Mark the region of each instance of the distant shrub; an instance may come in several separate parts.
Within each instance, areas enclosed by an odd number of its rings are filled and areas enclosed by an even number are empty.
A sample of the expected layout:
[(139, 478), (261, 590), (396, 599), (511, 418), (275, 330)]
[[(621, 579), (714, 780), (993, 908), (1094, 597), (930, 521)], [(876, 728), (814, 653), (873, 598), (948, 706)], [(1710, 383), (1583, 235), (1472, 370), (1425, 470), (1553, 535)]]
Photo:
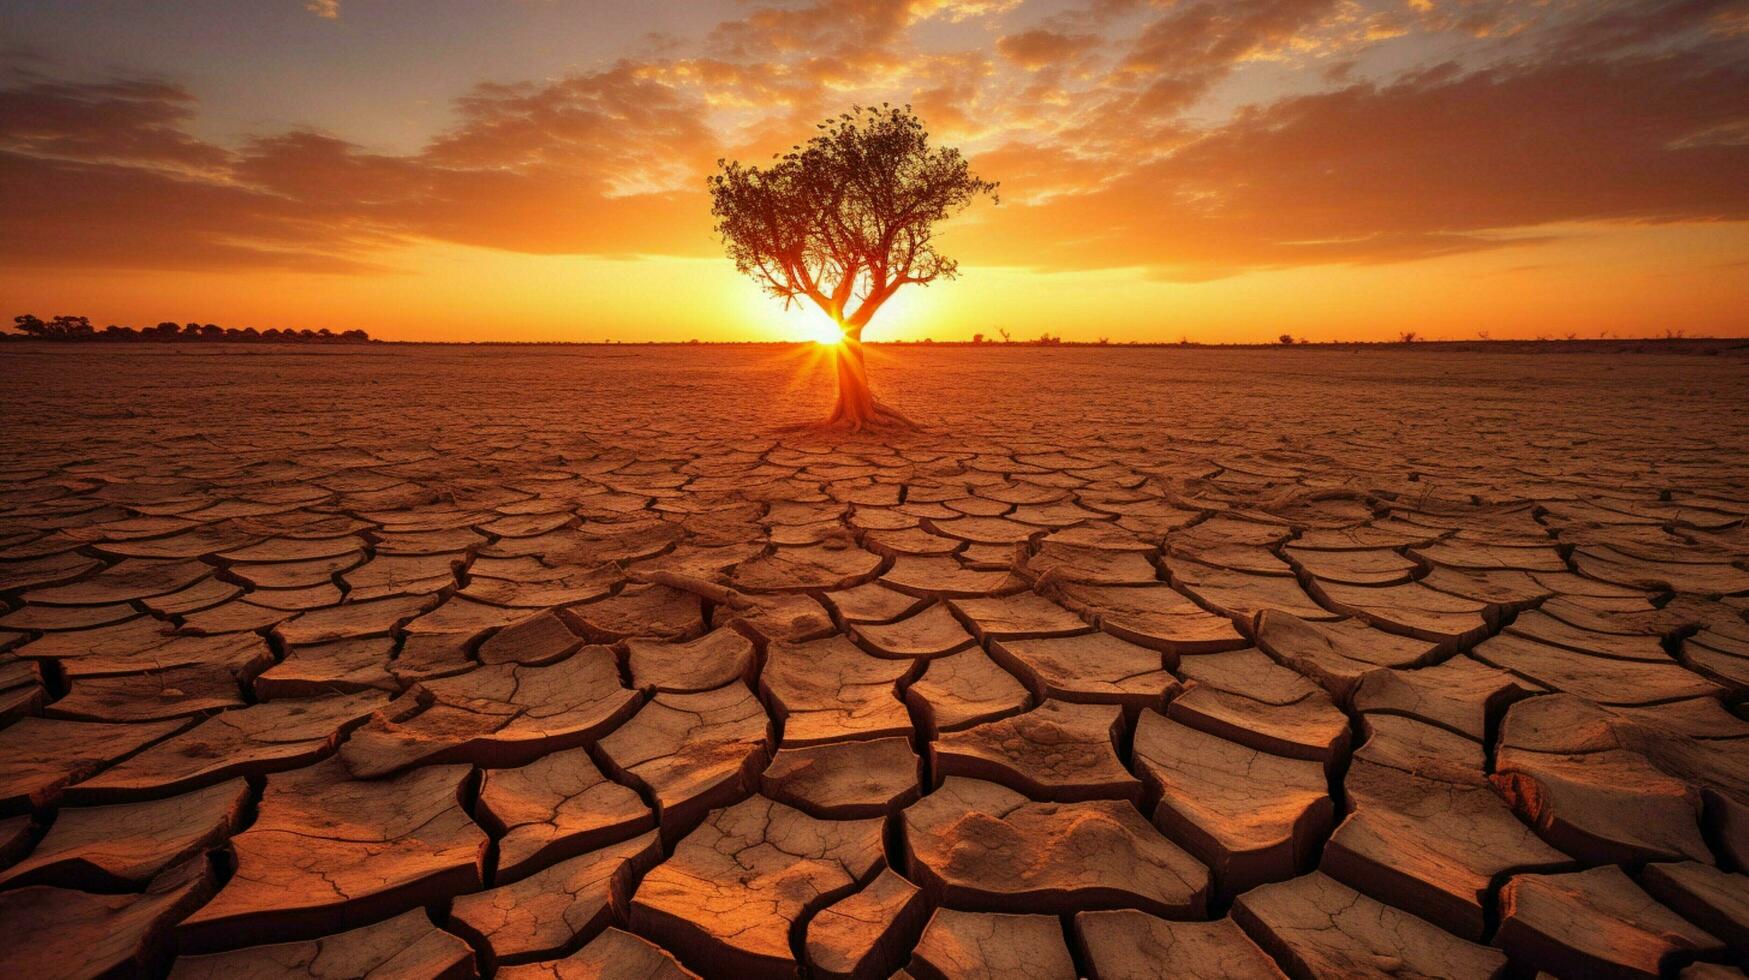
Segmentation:
[(255, 327), (227, 328), (214, 324), (160, 322), (156, 326), (139, 329), (129, 326), (110, 324), (100, 331), (94, 329), (86, 316), (59, 315), (46, 322), (30, 313), (13, 316), (14, 329), (26, 337), (63, 341), (140, 342), (247, 342), (366, 343), (371, 339), (365, 330), (350, 329), (337, 334), (327, 327), (318, 331), (270, 329), (259, 332)]

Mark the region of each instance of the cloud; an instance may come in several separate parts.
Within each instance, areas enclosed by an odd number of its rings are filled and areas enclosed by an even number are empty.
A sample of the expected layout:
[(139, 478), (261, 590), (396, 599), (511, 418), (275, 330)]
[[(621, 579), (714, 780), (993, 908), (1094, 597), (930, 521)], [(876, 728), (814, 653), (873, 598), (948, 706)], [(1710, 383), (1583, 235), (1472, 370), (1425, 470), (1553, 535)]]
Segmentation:
[(340, 273), (374, 273), (388, 270), (380, 261), (384, 237), (361, 229), (352, 233), (304, 214), (294, 201), (214, 181), (182, 178), (153, 168), (38, 158), (0, 151), (0, 213), (4, 213), (4, 234), (0, 234), (0, 262), (12, 268), (194, 270), (280, 269)]
[(1279, 53), (1308, 32), (1340, 16), (1345, 10), (1339, 0), (1206, 0), (1172, 6), (1145, 26), (1119, 64), (1118, 72), (1141, 87), (1135, 99), (1122, 107), (1122, 113), (1169, 114), (1185, 110), (1243, 61)]
[(320, 18), (330, 20), (337, 20), (340, 16), (340, 0), (310, 0), (306, 4), (304, 9)]
[(1034, 29), (1000, 37), (996, 43), (997, 53), (1027, 70), (1034, 71), (1053, 66), (1059, 66), (1071, 61), (1100, 44), (1098, 35), (1083, 33), (1072, 34), (1044, 29)]
[(1655, 56), (1508, 66), (1466, 73), (1449, 66), (1381, 85), (1359, 84), (1246, 109), (1225, 125), (1203, 130), (1167, 155), (1138, 165), (1084, 193), (1068, 191), (1026, 208), (1004, 209), (979, 230), (978, 247), (992, 259), (1062, 267), (1148, 266), (1172, 277), (1197, 279), (1249, 269), (1326, 263), (1399, 261), (1498, 247), (1540, 238), (1537, 227), (1568, 222), (1749, 221), (1749, 142), (1691, 138), (1745, 119), (1749, 63), (1690, 51)]
[(1008, 13), (1021, 6), (1022, 0), (922, 0), (911, 4), (913, 20), (942, 16), (955, 23), (976, 19), (993, 17)]
[[(1408, 260), (1540, 241), (1564, 223), (1748, 220), (1749, 69), (1744, 32), (1722, 3), (1699, 0), (1525, 7), (1483, 0), (1373, 9), (1348, 0), (1231, 0), (1160, 4), (1106, 0), (1013, 25), (1014, 4), (912, 0), (810, 0), (752, 7), (691, 43), (546, 81), (479, 85), (455, 102), (452, 123), (412, 153), (377, 153), (319, 130), (266, 133), (230, 146), (196, 137), (197, 98), (171, 80), (130, 78), (81, 83), (25, 78), (0, 91), (0, 260), (37, 268), (281, 268), (370, 274), (395, 268), (396, 249), (429, 240), (536, 254), (715, 255), (702, 179), (719, 156), (758, 161), (812, 133), (814, 123), (857, 102), (912, 102), (939, 138), (963, 145), (982, 176), (1003, 182), (1004, 206), (968, 213), (951, 238), (962, 260), (1055, 269), (1142, 267), (1169, 278), (1203, 279), (1261, 268)], [(1450, 59), (1383, 73), (1366, 55), (1385, 42), (1396, 65), (1423, 49)], [(1262, 72), (1291, 75), (1294, 87), (1246, 90)], [(927, 21), (955, 40), (922, 43)]]
[(929, 0), (815, 0), (796, 6), (764, 6), (753, 9), (743, 17), (718, 24), (706, 39), (707, 52), (735, 60), (770, 59), (772, 55), (800, 53), (815, 55), (856, 56), (858, 52), (881, 48), (897, 40), (914, 18), (925, 10)]
[(378, 155), (319, 132), (295, 132), (254, 139), (235, 152), (204, 143), (182, 130), (194, 99), (177, 85), (141, 82), (37, 86), (0, 93), (0, 134), (2, 257), (31, 266), (196, 269), (258, 267), (354, 272), (392, 268), (392, 249), (422, 239), (534, 253), (625, 254), (707, 254), (711, 244), (695, 181), (711, 151), (701, 103), (622, 68), (539, 86), (481, 86), (458, 104), (459, 123), (416, 155)]
[(123, 79), (93, 84), (32, 82), (0, 91), (0, 147), (32, 156), (93, 160), (113, 160), (153, 166), (205, 169), (221, 166), (229, 154), (190, 136), (184, 129), (192, 119), (197, 100), (187, 89), (160, 80)]

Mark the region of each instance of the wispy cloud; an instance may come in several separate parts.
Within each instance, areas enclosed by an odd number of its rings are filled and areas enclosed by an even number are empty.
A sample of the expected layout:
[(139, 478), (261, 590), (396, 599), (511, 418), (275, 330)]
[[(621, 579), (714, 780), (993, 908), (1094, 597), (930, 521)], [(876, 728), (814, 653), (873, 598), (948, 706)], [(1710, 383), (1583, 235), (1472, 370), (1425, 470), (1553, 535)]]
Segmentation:
[(340, 0), (309, 0), (304, 9), (322, 19), (337, 20), (340, 16)]

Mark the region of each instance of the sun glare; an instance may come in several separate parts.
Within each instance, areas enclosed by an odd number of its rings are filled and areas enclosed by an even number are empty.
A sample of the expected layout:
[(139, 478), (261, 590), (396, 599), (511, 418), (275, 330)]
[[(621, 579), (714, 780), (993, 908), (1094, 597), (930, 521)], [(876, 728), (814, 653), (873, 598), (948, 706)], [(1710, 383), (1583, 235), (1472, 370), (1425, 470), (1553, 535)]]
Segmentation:
[(817, 344), (827, 346), (835, 345), (842, 342), (842, 334), (837, 325), (824, 315), (817, 317), (810, 317), (807, 322), (802, 328), (805, 334), (805, 339), (811, 340)]

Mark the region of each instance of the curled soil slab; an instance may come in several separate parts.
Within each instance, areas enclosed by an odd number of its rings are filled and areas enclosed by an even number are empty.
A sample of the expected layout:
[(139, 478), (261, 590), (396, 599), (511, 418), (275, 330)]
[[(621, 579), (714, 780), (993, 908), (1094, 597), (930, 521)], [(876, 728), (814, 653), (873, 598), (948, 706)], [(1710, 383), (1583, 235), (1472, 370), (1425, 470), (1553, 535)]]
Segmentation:
[(237, 870), (212, 901), (181, 922), (176, 935), (179, 949), (201, 952), (238, 947), (254, 941), (306, 939), (341, 930), (357, 921), (383, 917), (479, 888), (487, 838), (462, 807), (461, 792), (470, 770), (464, 766), (429, 766), (387, 779), (364, 781), (353, 778), (337, 759), (269, 778), (255, 823), (232, 839)]
[(448, 925), (480, 951), (482, 968), (551, 958), (579, 946), (615, 921), (623, 921), (630, 895), (639, 877), (662, 858), (658, 836), (652, 832), (630, 840), (560, 861), (513, 883), (461, 896), (451, 903)]
[(668, 839), (675, 840), (695, 826), (711, 808), (731, 803), (746, 795), (771, 754), (771, 723), (758, 701), (745, 686), (737, 683), (712, 691), (693, 694), (658, 694), (631, 720), (600, 742), (599, 753), (611, 773), (647, 794), (654, 803), (657, 819)]
[(793, 925), (864, 883), (884, 867), (880, 820), (822, 821), (779, 803), (756, 797), (716, 812), (677, 845), (669, 858), (645, 876), (632, 899), (630, 919), (634, 932), (651, 937), (701, 974), (749, 977), (792, 976), (798, 967), (790, 938)]
[(1231, 912), (1235, 921), (1292, 976), (1302, 978), (1333, 976), (1382, 978), (1404, 976), (1483, 978), (1500, 976), (1507, 962), (1501, 951), (1462, 940), (1427, 921), (1374, 900), (1322, 874), (1314, 873), (1287, 881), (1263, 885), (1238, 897)]
[(146, 976), (158, 972), (170, 955), (172, 926), (210, 897), (214, 887), (209, 863), (198, 857), (161, 874), (142, 893), (96, 894), (70, 889), (38, 885), (0, 891), (0, 931), (16, 940), (5, 951), (6, 966), (21, 976)]
[(813, 975), (844, 980), (872, 980), (887, 977), (904, 965), (928, 918), (924, 896), (916, 886), (887, 868), (863, 889), (821, 910), (807, 923), (806, 956)]
[(1617, 867), (1608, 866), (1571, 874), (1514, 876), (1501, 891), (1501, 925), (1495, 942), (1517, 960), (1556, 974), (1658, 978), (1677, 958), (1714, 957), (1725, 952), (1725, 942), (1661, 905)]
[(697, 980), (698, 975), (680, 965), (672, 955), (646, 940), (617, 928), (610, 927), (570, 956), (558, 960), (503, 967), (494, 975), (501, 980)]
[(817, 744), (840, 739), (910, 735), (911, 719), (896, 691), (900, 679), (916, 675), (916, 662), (875, 657), (841, 636), (803, 644), (773, 643), (760, 679), (761, 691), (782, 726), (784, 746)]
[(1211, 868), (1218, 894), (1230, 898), (1258, 884), (1289, 878), (1307, 867), (1333, 823), (1334, 809), (1323, 767), (1316, 762), (1273, 755), (1184, 726), (1151, 711), (1142, 714), (1135, 733), (1134, 760), (1151, 799), (1157, 800), (1152, 816), (1157, 827)]
[(43, 884), (103, 892), (141, 889), (161, 872), (181, 863), (224, 841), (242, 822), (251, 795), (243, 779), (235, 779), (182, 795), (144, 802), (94, 807), (61, 807), (47, 833), (28, 856), (0, 872), (0, 887)]
[(1091, 705), (1047, 700), (1034, 709), (941, 736), (931, 744), (932, 770), (938, 777), (965, 776), (1001, 783), (1036, 800), (1068, 802), (1099, 798), (1140, 800), (1142, 783), (1126, 769), (1118, 753), (1118, 744), (1125, 734), (1122, 708), (1117, 705)]
[(1196, 916), (1205, 908), (1209, 881), (1208, 868), (1164, 837), (1126, 801), (1097, 800), (1073, 803), (1039, 803), (997, 784), (951, 776), (937, 790), (904, 810), (906, 864), (936, 900), (954, 907), (990, 911), (1035, 910), (1061, 914), (1112, 907), (1139, 907), (1166, 916)]
[(1082, 950), (1090, 978), (1212, 977), (1227, 980), (1282, 980), (1282, 970), (1230, 919), (1202, 922), (1171, 921), (1134, 909), (1076, 913), (1073, 919), (1073, 933)]
[(219, 953), (178, 956), (170, 975), (177, 980), (216, 980), (244, 976), (304, 975), (323, 978), (393, 976), (451, 977), (473, 975), (475, 954), (465, 941), (434, 926), (423, 909), (415, 909), (377, 923), (307, 941), (248, 947)]
[(1734, 740), (1700, 740), (1647, 719), (1613, 711), (1570, 695), (1553, 695), (1521, 701), (1508, 710), (1502, 729), (1493, 779), (1517, 812), (1546, 839), (1568, 853), (1592, 863), (1688, 859), (1713, 863), (1701, 824), (1707, 813), (1722, 826), (1720, 845), (1740, 856), (1749, 853), (1743, 823), (1745, 801), (1749, 799), (1749, 762)]
[(846, 741), (780, 749), (758, 780), (762, 794), (826, 819), (852, 819), (894, 814), (919, 796), (919, 759), (908, 740), (899, 736), (876, 739)]
[(582, 748), (551, 753), (524, 767), (483, 770), (474, 815), (477, 821), (492, 834), (498, 844), (494, 881), (500, 884), (513, 881), (557, 860), (575, 856), (644, 831), (654, 825), (654, 814), (633, 789), (605, 778)]
[(1078, 975), (1057, 918), (1047, 915), (970, 912), (940, 908), (930, 918), (905, 970), (918, 980), (948, 980), (965, 977), (1015, 977), (1030, 980), (1072, 980)]

